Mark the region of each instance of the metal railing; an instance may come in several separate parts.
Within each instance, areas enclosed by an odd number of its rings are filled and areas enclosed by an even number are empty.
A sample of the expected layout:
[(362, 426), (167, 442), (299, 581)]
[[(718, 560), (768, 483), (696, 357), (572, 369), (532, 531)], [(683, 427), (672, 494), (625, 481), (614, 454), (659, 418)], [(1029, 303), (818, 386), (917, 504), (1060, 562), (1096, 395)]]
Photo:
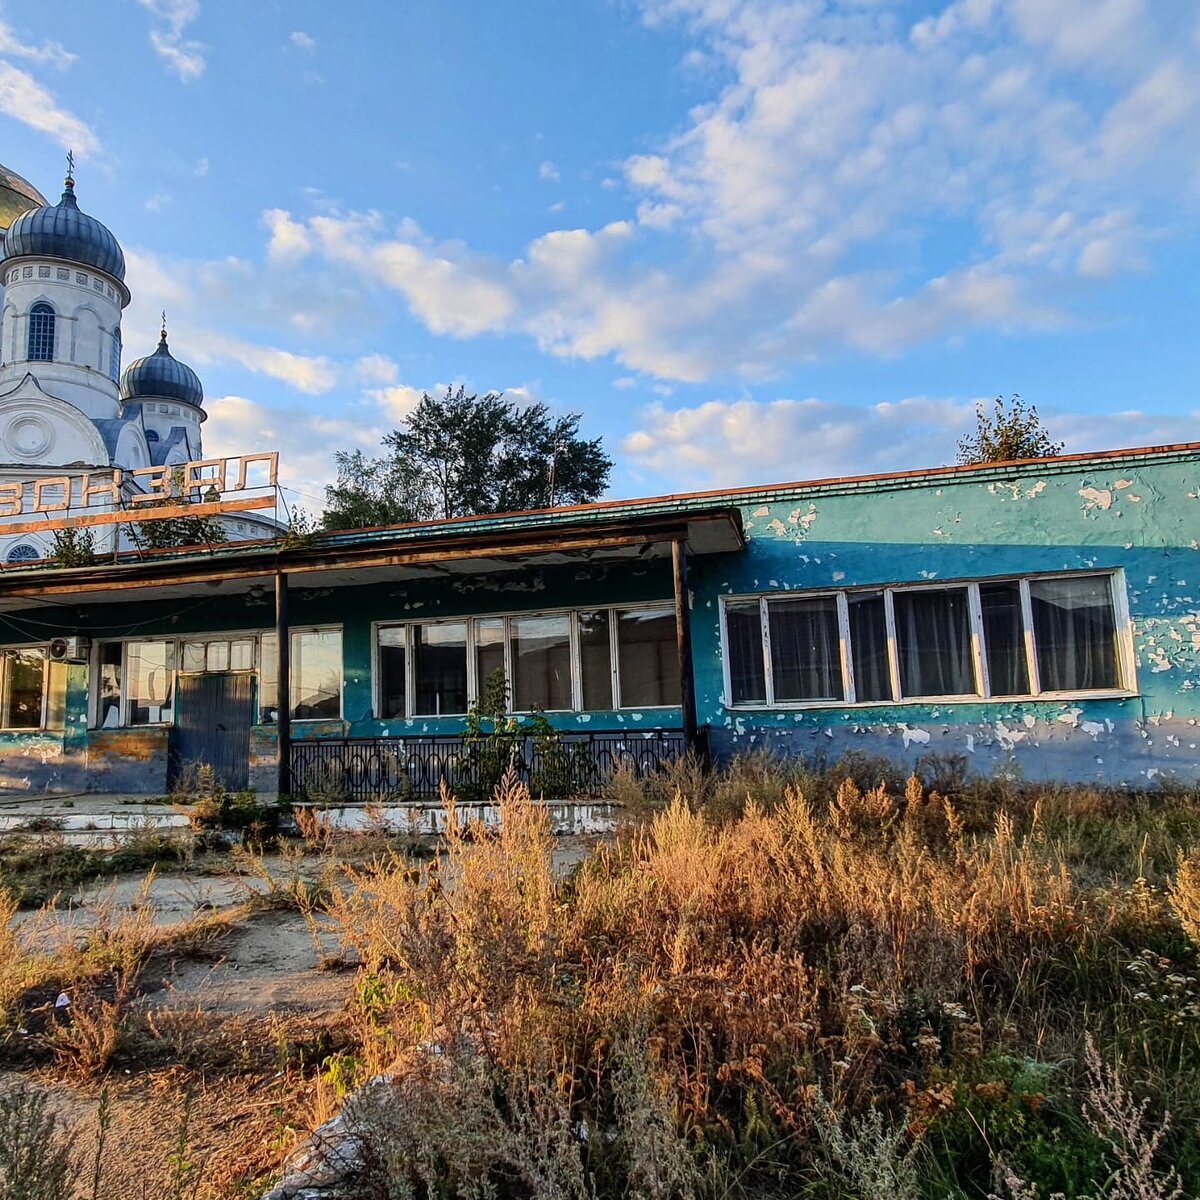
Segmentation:
[[(443, 783), (460, 798), (487, 799), (480, 794), (497, 772), (497, 760), (485, 741), (470, 741), (459, 735), (397, 737), (300, 739), (291, 743), (292, 790), (297, 797), (327, 801), (414, 800), (437, 799)], [(640, 732), (563, 733), (552, 739), (529, 737), (517, 740), (505, 760), (534, 794), (557, 798), (594, 797), (602, 794), (615, 769), (622, 768), (641, 778), (657, 773), (687, 752), (682, 729)]]

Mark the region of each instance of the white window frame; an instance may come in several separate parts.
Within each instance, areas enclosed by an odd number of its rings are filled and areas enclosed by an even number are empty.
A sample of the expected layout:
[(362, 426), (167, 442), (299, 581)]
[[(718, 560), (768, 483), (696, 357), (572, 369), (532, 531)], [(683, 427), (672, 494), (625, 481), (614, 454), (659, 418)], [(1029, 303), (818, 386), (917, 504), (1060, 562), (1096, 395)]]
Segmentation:
[[(722, 705), (732, 711), (874, 708), (902, 705), (974, 704), (997, 701), (1044, 701), (1090, 699), (1126, 699), (1139, 695), (1132, 625), (1124, 569), (1104, 568), (923, 582), (918, 584), (879, 585), (842, 589), (820, 589), (728, 594), (720, 596), (719, 619), (723, 681)], [(1072, 691), (1041, 691), (1029, 586), (1032, 581), (1107, 576), (1113, 610), (1117, 665), (1121, 687)], [(976, 693), (963, 695), (905, 697), (901, 689), (893, 597), (897, 592), (936, 591), (965, 588), (967, 592)], [(837, 596), (844, 700), (775, 700), (768, 613), (768, 601), (796, 598), (822, 598)], [(1030, 693), (1014, 695), (991, 694), (984, 642), (980, 586), (996, 582), (1017, 582), (1020, 589), (1024, 644)], [(849, 632), (849, 596), (863, 592), (883, 593), (892, 699), (857, 701)], [(762, 639), (766, 700), (733, 702), (726, 609), (729, 604), (746, 604), (758, 601)]]
[[(548, 713), (569, 715), (595, 711), (583, 707), (582, 657), (579, 630), (579, 613), (605, 610), (608, 614), (609, 655), (613, 707), (610, 711), (632, 711), (621, 707), (619, 686), (618, 635), (617, 613), (668, 609), (674, 602), (662, 600), (623, 604), (619, 603), (541, 608), (531, 610), (474, 612), (466, 615), (372, 621), (371, 626), (372, 662), (372, 715), (376, 721), (423, 721), (433, 719), (461, 719), (468, 713), (415, 714), (415, 673), (413, 669), (413, 628), (421, 626), (467, 623), (466, 641), (468, 708), (478, 702), (481, 681), (478, 677), (476, 621), (503, 619), (504, 625), (502, 648), (505, 677), (510, 686), (514, 677), (511, 648), (511, 621), (523, 617), (569, 616), (568, 631), (571, 680), (572, 709), (544, 710)], [(382, 678), (379, 631), (391, 628), (405, 629), (405, 716), (380, 716), (382, 704)], [(680, 705), (637, 706), (637, 711), (671, 711)], [(512, 710), (515, 715), (527, 715), (528, 710)]]
[[(210, 673), (184, 670), (182, 666), (183, 644), (191, 642), (235, 641), (250, 639), (254, 641), (254, 666), (249, 669), (230, 670), (213, 673), (253, 674), (256, 680), (256, 704), (252, 716), (254, 725), (261, 725), (263, 702), (261, 691), (263, 659), (263, 638), (275, 636), (275, 629), (243, 629), (234, 631), (212, 631), (164, 636), (149, 635), (136, 637), (106, 638), (93, 641), (89, 661), (88, 728), (92, 730), (100, 728), (99, 717), (100, 654), (105, 645), (119, 644), (121, 648), (120, 723), (114, 728), (127, 729), (154, 728), (171, 728), (177, 723), (175, 699), (179, 676)], [(127, 724), (129, 671), (127, 663), (129, 642), (169, 642), (174, 644), (176, 665), (173, 671), (171, 720), (134, 725)], [(344, 657), (344, 626), (339, 624), (296, 625), (289, 629), (289, 635), (317, 632), (340, 632), (343, 639), (342, 679), (338, 700), (338, 713), (337, 717), (291, 718), (293, 724), (344, 719), (345, 662)]]

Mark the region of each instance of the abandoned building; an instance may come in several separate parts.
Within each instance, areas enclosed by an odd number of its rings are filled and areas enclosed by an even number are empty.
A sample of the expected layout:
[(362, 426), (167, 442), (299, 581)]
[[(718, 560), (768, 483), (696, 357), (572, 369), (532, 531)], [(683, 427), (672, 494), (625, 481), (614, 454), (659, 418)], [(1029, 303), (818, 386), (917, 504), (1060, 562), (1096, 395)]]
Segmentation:
[(542, 711), (576, 752), (584, 792), (617, 761), (644, 771), (691, 747), (718, 760), (762, 747), (830, 762), (853, 750), (911, 762), (926, 752), (961, 755), (976, 771), (1143, 786), (1200, 775), (1200, 443), (625, 501), (181, 551), (129, 554), (86, 568), (12, 562), (0, 572), (0, 786), (9, 791), (162, 794), (182, 763), (211, 762), (229, 787), (303, 794), (315, 779), (335, 779), (350, 799), (431, 795), (458, 770), (467, 712), (496, 668), (504, 669), (514, 712)]

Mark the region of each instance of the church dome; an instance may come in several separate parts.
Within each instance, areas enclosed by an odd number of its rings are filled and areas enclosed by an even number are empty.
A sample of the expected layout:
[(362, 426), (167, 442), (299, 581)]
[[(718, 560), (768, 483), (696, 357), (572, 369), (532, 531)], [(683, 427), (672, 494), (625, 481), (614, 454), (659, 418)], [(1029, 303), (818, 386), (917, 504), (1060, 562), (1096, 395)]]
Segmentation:
[(7, 229), (16, 218), (30, 209), (47, 206), (48, 201), (26, 180), (0, 163), (0, 233)]
[(33, 208), (14, 219), (8, 229), (0, 261), (29, 256), (60, 258), (83, 264), (104, 272), (123, 283), (125, 271), (124, 255), (116, 238), (102, 223), (80, 210), (75, 197), (73, 180), (68, 178), (62, 197), (57, 204)]
[(203, 400), (203, 390), (199, 378), (191, 368), (174, 358), (169, 350), (165, 328), (155, 353), (130, 362), (122, 374), (120, 384), (120, 396), (123, 401), (140, 401), (144, 399), (170, 399), (200, 407)]

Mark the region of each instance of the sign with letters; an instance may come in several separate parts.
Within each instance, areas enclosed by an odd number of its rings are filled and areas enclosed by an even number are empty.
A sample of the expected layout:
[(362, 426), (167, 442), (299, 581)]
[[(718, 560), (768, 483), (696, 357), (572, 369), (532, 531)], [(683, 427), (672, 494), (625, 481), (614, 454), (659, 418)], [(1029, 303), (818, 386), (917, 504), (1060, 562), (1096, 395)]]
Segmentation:
[(32, 481), (0, 481), (0, 535), (212, 515), (274, 507), (278, 472), (278, 451), (124, 470), (117, 468), (43, 477)]

